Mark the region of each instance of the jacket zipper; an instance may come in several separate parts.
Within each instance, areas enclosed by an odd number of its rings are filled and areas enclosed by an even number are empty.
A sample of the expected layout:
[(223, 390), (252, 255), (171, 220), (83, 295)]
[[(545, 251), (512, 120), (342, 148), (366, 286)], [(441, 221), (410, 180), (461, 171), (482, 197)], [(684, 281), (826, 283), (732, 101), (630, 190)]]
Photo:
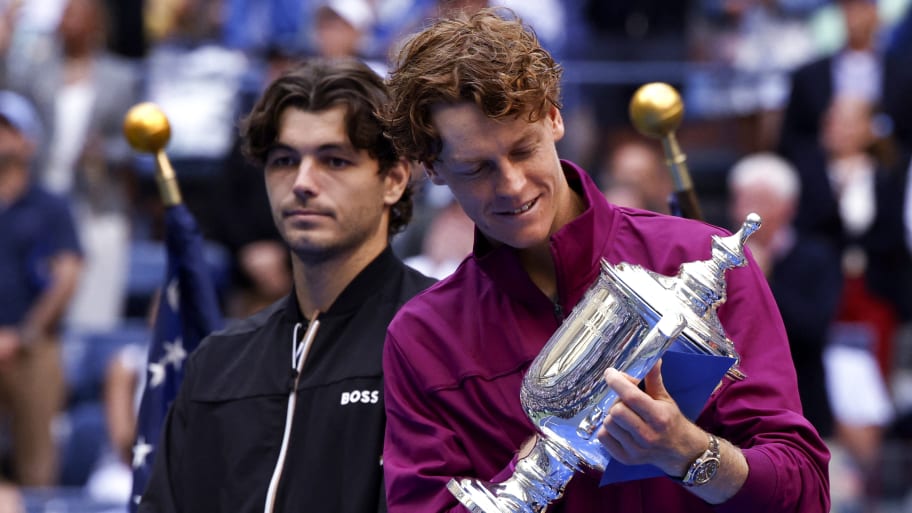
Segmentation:
[(565, 318), (564, 311), (561, 302), (561, 298), (565, 296), (561, 293), (562, 287), (561, 271), (559, 265), (559, 253), (556, 249), (552, 239), (549, 243), (549, 247), (554, 267), (555, 275), (555, 285), (556, 287), (555, 296), (552, 300), (554, 316), (558, 324), (561, 324)]
[(319, 323), (316, 312), (299, 346), (297, 339), (297, 334), (302, 325), (297, 323), (294, 330), (292, 340), (292, 368), (294, 372), (294, 382), (289, 393), (284, 432), (280, 451), (273, 474), (268, 487), (266, 501), (264, 505), (264, 513), (273, 513), (275, 508), (276, 496), (287, 454), (296, 403), (297, 388), (302, 372), (304, 362), (315, 338)]
[(564, 319), (564, 313), (563, 308), (559, 302), (560, 301), (553, 301), (553, 312), (556, 319), (558, 323), (562, 323)]

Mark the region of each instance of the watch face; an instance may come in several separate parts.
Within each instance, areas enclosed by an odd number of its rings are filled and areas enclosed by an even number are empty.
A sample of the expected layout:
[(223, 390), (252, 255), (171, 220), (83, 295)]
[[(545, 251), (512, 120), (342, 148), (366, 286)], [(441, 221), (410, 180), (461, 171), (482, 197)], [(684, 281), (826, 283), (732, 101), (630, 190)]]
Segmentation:
[(720, 462), (718, 458), (710, 457), (702, 461), (696, 471), (693, 480), (694, 484), (701, 485), (710, 481), (715, 475), (719, 467)]

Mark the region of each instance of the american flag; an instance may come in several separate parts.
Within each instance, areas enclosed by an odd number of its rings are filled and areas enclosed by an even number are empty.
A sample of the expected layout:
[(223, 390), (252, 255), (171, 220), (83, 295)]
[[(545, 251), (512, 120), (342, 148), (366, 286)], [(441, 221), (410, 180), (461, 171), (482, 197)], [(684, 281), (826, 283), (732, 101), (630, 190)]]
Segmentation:
[(130, 506), (131, 513), (136, 513), (141, 496), (150, 475), (161, 428), (170, 405), (177, 393), (184, 374), (183, 362), (207, 334), (221, 327), (222, 321), (213, 280), (204, 260), (203, 240), (193, 216), (183, 204), (167, 207), (165, 214), (165, 244), (167, 251), (167, 271), (160, 295), (151, 344), (148, 353), (146, 386), (142, 396), (138, 417), (136, 441), (133, 450), (133, 485)]

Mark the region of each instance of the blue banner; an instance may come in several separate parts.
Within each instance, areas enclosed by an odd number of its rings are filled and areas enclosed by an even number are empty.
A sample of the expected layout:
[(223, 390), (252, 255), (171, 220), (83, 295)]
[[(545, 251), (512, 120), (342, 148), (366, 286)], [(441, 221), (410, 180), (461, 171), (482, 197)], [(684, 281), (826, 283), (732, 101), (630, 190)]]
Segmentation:
[(222, 326), (222, 320), (212, 276), (205, 263), (203, 240), (194, 218), (183, 204), (166, 208), (165, 217), (165, 244), (167, 252), (167, 271), (158, 301), (152, 340), (148, 352), (146, 384), (141, 400), (137, 425), (137, 436), (133, 451), (133, 487), (130, 511), (135, 513), (142, 493), (150, 475), (159, 437), (168, 408), (176, 396), (183, 378), (185, 361), (206, 335)]

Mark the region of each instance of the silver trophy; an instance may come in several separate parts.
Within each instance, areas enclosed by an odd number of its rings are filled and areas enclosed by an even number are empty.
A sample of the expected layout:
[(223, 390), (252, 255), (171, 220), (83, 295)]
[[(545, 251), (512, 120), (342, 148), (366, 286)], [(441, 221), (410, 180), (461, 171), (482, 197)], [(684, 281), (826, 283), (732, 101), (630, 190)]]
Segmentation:
[[(524, 410), (539, 431), (539, 436), (530, 453), (518, 461), (513, 476), (500, 483), (490, 483), (470, 478), (452, 479), (446, 487), (471, 511), (481, 513), (541, 513), (562, 493), (574, 473), (588, 467), (604, 472), (610, 458), (595, 434), (617, 396), (603, 381), (605, 369), (615, 368), (638, 379), (643, 378), (674, 341), (693, 353), (738, 358), (732, 342), (726, 336), (715, 309), (725, 301), (725, 271), (747, 264), (743, 247), (747, 238), (760, 227), (760, 217), (750, 213), (738, 232), (728, 237), (712, 236), (712, 257), (708, 260), (683, 263), (675, 277), (664, 276), (635, 265), (625, 264), (611, 265), (603, 260), (599, 277), (533, 361), (522, 383), (520, 398)], [(744, 377), (735, 363), (727, 372), (727, 377), (738, 380)]]

